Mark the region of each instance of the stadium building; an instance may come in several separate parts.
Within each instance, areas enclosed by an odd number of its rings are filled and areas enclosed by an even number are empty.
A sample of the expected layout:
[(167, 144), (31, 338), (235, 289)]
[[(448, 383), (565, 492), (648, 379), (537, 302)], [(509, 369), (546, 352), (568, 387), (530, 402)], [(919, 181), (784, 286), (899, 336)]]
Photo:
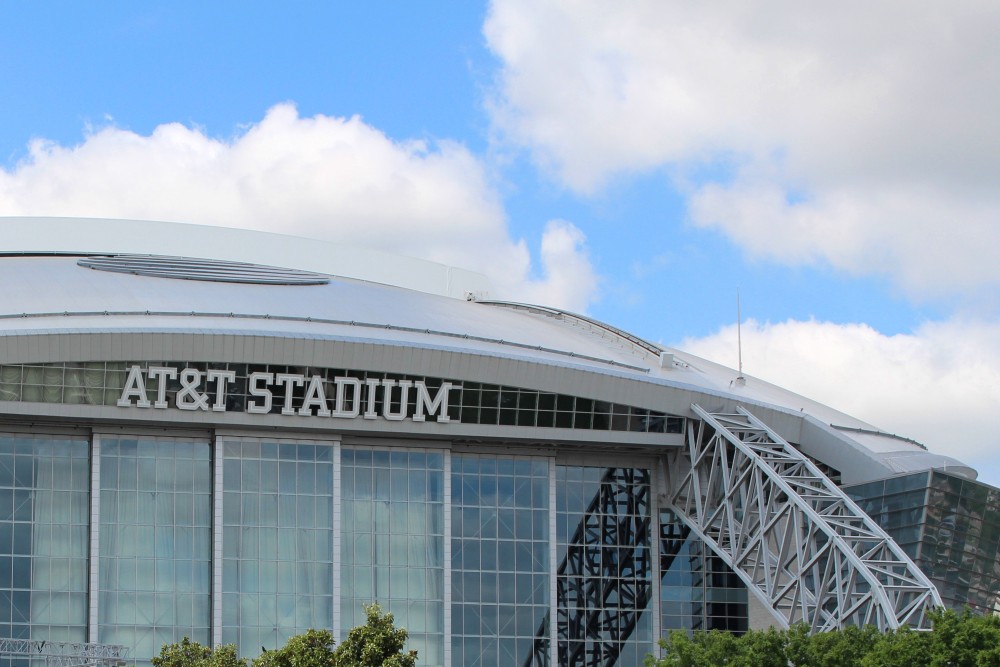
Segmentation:
[(976, 472), (960, 462), (786, 390), (581, 316), (545, 307), (492, 301), (481, 275), (439, 265), (278, 235), (186, 225), (122, 220), (0, 219), (0, 658), (17, 665), (27, 660), (3, 649), (6, 639), (124, 645), (139, 664), (184, 635), (206, 644), (235, 643), (249, 657), (309, 628), (330, 628), (340, 637), (363, 620), (362, 606), (377, 600), (406, 627), (423, 666), (635, 665), (672, 628), (744, 629), (804, 621), (817, 630), (871, 622), (883, 628), (924, 624), (926, 611), (941, 603), (993, 612), (997, 601), (1000, 491), (975, 481)]

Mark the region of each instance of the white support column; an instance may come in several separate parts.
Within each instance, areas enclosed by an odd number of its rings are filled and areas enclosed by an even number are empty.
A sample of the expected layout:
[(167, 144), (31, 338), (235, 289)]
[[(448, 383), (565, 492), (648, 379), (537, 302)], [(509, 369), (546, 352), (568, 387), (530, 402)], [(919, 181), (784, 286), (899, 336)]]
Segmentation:
[(341, 529), (342, 524), (341, 517), (341, 492), (342, 488), (341, 475), (341, 441), (334, 441), (333, 458), (333, 508), (332, 517), (333, 527), (332, 553), (333, 571), (333, 605), (332, 632), (338, 642), (343, 640), (341, 625), (342, 621), (341, 610), (341, 559), (342, 542)]
[(91, 451), (90, 510), (90, 527), (88, 586), (89, 595), (88, 602), (88, 625), (87, 632), (88, 642), (93, 643), (99, 642), (99, 634), (98, 630), (99, 616), (100, 583), (99, 578), (100, 546), (100, 480), (101, 458), (101, 436), (95, 432), (92, 436)]
[(443, 620), (444, 642), (443, 651), (444, 667), (451, 667), (452, 662), (452, 528), (451, 485), (452, 481), (451, 466), (451, 450), (445, 450), (443, 465), (443, 529), (444, 533), (443, 556), (444, 562), (443, 585)]
[(549, 474), (548, 484), (549, 492), (549, 589), (550, 607), (549, 616), (550, 620), (549, 637), (550, 642), (549, 657), (549, 664), (553, 666), (558, 664), (557, 626), (558, 622), (557, 577), (558, 566), (557, 561), (558, 553), (557, 542), (556, 461), (554, 457), (550, 457), (548, 470)]
[(213, 505), (212, 536), (212, 646), (218, 646), (222, 645), (222, 594), (223, 560), (224, 547), (223, 542), (223, 516), (224, 482), (223, 476), (224, 464), (224, 446), (223, 439), (216, 434), (213, 443), (213, 486), (212, 501)]

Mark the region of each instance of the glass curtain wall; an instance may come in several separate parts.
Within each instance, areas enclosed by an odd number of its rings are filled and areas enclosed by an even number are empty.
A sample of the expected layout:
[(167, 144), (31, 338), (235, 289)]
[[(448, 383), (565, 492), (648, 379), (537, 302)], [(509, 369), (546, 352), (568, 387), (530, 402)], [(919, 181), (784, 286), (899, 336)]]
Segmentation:
[(284, 645), (289, 638), (310, 628), (330, 628), (333, 624), (333, 512), (334, 446), (322, 443), (228, 438), (223, 441), (224, 460), (222, 642), (237, 644), (243, 656), (255, 657), (262, 647), (274, 649)]
[(925, 471), (914, 474), (898, 476), (844, 488), (845, 492), (875, 521), (890, 534), (899, 546), (912, 558), (916, 560), (920, 557), (921, 539), (925, 520), (928, 480), (929, 473)]
[(737, 575), (706, 546), (690, 533), (674, 512), (664, 509), (660, 513), (660, 546), (659, 551), (661, 582), (660, 594), (661, 636), (666, 636), (672, 630), (722, 630), (742, 633), (748, 629), (748, 591)]
[(996, 558), (1000, 545), (1000, 490), (978, 482), (937, 470), (876, 480), (844, 489), (883, 527), (917, 563), (937, 587), (945, 605), (955, 609), (971, 608), (979, 613), (996, 613), (1000, 608), (1000, 561)]
[(549, 515), (548, 460), (467, 454), (452, 456), (452, 656), (454, 665), (492, 667), (548, 666), (549, 634), (547, 617), (549, 609)]
[(937, 585), (945, 604), (956, 608), (968, 606), (980, 613), (997, 613), (1000, 609), (1000, 559), (996, 558), (1000, 550), (1000, 490), (941, 471), (933, 471), (930, 475), (926, 520), (920, 564)]
[[(377, 600), (410, 632), (409, 647), (419, 650), (421, 665), (443, 666), (447, 639), (455, 667), (548, 666), (554, 653), (557, 665), (637, 665), (653, 647), (653, 521), (649, 470), (554, 464), (550, 458), (461, 453), (448, 456), (443, 449), (340, 447), (340, 503), (334, 486), (337, 476), (336, 445), (317, 441), (222, 437), (217, 451), (222, 480), (213, 480), (212, 445), (206, 440), (149, 436), (100, 436), (100, 525), (90, 527), (91, 442), (82, 438), (0, 434), (0, 637), (82, 641), (87, 638), (88, 600), (96, 604), (97, 641), (128, 646), (143, 665), (165, 644), (187, 638), (209, 644), (212, 615), (213, 488), (221, 489), (220, 555), (222, 639), (250, 657), (310, 628), (332, 628), (338, 603), (342, 633), (364, 622), (363, 606)], [(659, 535), (662, 582), (659, 606), (662, 628), (744, 628), (747, 594), (709, 554), (685, 534)], [(992, 549), (1000, 532), (967, 521), (953, 526), (945, 515), (938, 532), (960, 529)], [(99, 557), (94, 591), (88, 595), (90, 529), (97, 530)], [(971, 518), (985, 502), (963, 485), (959, 499), (946, 498), (950, 507), (969, 500)], [(333, 553), (337, 513), (343, 531), (339, 555)], [(339, 558), (341, 598), (337, 600), (334, 568)], [(665, 561), (666, 543), (682, 545)], [(681, 525), (664, 512), (661, 525)], [(445, 637), (445, 613), (450, 614), (451, 636)], [(446, 585), (450, 588), (451, 609), (444, 609)]]
[(207, 645), (210, 641), (211, 595), (211, 475), (209, 442), (183, 439), (136, 437), (101, 438), (101, 469), (99, 606), (98, 641), (132, 647), (132, 654), (141, 665), (158, 652), (162, 644), (180, 641), (185, 636)]
[(575, 466), (556, 466), (556, 513), (558, 561), (557, 569), (558, 657), (559, 665), (638, 665), (653, 648), (652, 614), (647, 613), (653, 590), (653, 569), (651, 543), (650, 475), (648, 470), (636, 468), (606, 468)]
[(8, 434), (0, 434), (0, 637), (61, 641), (86, 641), (89, 483), (89, 442), (84, 439)]
[(394, 614), (397, 623), (409, 631), (408, 647), (419, 651), (420, 665), (439, 666), (444, 664), (444, 455), (439, 451), (345, 448), (341, 450), (342, 519), (341, 598), (342, 627), (348, 629), (363, 624), (365, 619), (363, 607), (375, 600)]

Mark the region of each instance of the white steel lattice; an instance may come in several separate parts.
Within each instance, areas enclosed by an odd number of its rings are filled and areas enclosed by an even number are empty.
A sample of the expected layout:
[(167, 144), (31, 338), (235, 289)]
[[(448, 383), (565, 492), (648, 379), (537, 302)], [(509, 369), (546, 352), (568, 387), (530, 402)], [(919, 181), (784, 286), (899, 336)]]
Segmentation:
[(44, 660), (48, 667), (121, 667), (127, 663), (128, 649), (123, 646), (92, 643), (70, 642), (0, 638), (0, 659), (9, 659), (26, 658), (34, 660)]
[(920, 628), (928, 625), (927, 611), (942, 604), (937, 590), (899, 546), (828, 478), (813, 463), (745, 409), (737, 406), (737, 414), (711, 414), (695, 404), (692, 408), (702, 421), (689, 420), (688, 432), (689, 469), (685, 471), (681, 460), (674, 461), (670, 498), (674, 511), (743, 579), (753, 593), (767, 605), (782, 626), (804, 621), (814, 632), (870, 623), (883, 630), (909, 625)]

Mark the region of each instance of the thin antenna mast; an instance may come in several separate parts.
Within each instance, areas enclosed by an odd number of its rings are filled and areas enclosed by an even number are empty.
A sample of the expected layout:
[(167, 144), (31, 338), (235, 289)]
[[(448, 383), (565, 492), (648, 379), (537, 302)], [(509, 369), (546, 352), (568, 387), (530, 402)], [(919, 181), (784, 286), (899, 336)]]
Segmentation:
[(736, 383), (742, 385), (746, 382), (745, 378), (743, 374), (742, 353), (741, 326), (741, 316), (740, 293), (737, 287), (737, 322), (738, 344), (738, 375), (736, 379)]

